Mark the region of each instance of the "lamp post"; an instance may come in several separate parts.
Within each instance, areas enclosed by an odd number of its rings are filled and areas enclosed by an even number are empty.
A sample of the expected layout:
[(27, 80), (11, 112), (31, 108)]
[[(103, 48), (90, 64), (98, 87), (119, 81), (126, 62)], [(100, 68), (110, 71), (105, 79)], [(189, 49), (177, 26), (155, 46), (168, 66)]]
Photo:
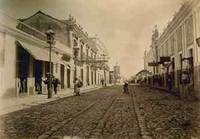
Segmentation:
[(102, 53), (104, 65), (103, 67), (104, 71), (104, 86), (106, 86), (106, 71), (105, 70), (106, 66), (104, 60), (105, 62), (105, 56), (107, 55), (103, 54)]
[(53, 28), (49, 27), (45, 34), (46, 34), (47, 38), (47, 42), (49, 45), (49, 74), (47, 78), (48, 82), (47, 81), (48, 91), (48, 98), (52, 98), (52, 71), (51, 66), (52, 68), (51, 64), (52, 66), (51, 59), (52, 45), (52, 44), (56, 43), (54, 41), (55, 32), (51, 29)]

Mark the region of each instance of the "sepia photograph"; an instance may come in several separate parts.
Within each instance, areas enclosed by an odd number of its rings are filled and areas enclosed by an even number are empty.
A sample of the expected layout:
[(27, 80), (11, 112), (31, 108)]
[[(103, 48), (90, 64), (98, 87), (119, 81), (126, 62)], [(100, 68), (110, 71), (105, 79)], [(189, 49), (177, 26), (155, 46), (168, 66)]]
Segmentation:
[(200, 139), (200, 0), (0, 0), (0, 139)]

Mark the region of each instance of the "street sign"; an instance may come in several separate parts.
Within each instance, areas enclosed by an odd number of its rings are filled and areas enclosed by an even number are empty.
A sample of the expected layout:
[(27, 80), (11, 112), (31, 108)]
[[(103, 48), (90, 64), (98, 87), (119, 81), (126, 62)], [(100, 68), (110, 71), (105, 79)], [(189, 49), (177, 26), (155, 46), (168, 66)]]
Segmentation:
[(160, 57), (160, 62), (170, 62), (171, 60), (172, 59), (168, 56), (164, 56), (166, 57)]
[(163, 64), (163, 62), (159, 61), (158, 64)]
[(158, 66), (158, 63), (153, 62), (149, 62), (148, 65), (149, 66)]

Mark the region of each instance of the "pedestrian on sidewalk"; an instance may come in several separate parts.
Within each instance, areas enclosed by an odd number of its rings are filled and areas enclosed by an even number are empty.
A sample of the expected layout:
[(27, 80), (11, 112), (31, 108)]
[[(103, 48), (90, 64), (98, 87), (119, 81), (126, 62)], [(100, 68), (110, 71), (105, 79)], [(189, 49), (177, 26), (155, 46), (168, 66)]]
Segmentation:
[[(53, 85), (53, 77), (49, 72), (47, 73), (46, 74), (46, 79), (44, 80), (43, 81), (45, 85), (46, 83), (47, 87), (48, 90), (52, 89)], [(51, 82), (52, 80), (51, 84), (51, 88), (50, 85), (50, 75), (51, 77)]]
[(80, 96), (80, 89), (83, 85), (83, 83), (81, 79), (75, 78), (74, 83), (74, 92), (76, 96)]
[(57, 88), (59, 83), (60, 85), (60, 82), (58, 78), (54, 78), (52, 84), (53, 82), (54, 91), (56, 95), (57, 93)]

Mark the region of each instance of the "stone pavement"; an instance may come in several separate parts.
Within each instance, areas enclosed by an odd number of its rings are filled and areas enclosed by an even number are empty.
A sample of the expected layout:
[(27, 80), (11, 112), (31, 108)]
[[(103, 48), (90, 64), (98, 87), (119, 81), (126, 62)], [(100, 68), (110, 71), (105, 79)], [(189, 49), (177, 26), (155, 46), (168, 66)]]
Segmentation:
[[(0, 99), (0, 115), (8, 114), (9, 113), (26, 108), (37, 105), (42, 104), (53, 101), (57, 100), (61, 98), (73, 96), (74, 95), (73, 90), (74, 89), (66, 89), (64, 90), (58, 91), (57, 95), (53, 94), (53, 97), (50, 99), (47, 98), (47, 94), (39, 94), (28, 96), (18, 97), (7, 99)], [(82, 87), (80, 91), (82, 93), (88, 92), (94, 90), (98, 89), (102, 86), (90, 86), (86, 87)]]
[(128, 94), (122, 94), (122, 86), (112, 86), (110, 87), (106, 87), (92, 91), (89, 93), (85, 93), (77, 97), (68, 97), (60, 99), (47, 103), (35, 106), (25, 109), (0, 116), (0, 138), (7, 139), (31, 139), (35, 138), (46, 139), (53, 139), (76, 138), (94, 138), (127, 139), (141, 139), (140, 131), (136, 115), (133, 105), (132, 100)]
[(134, 87), (136, 98), (140, 112), (143, 113), (144, 118), (146, 126), (151, 133), (152, 137), (158, 139), (199, 139), (200, 137), (200, 103), (199, 101), (195, 101), (181, 100), (179, 97), (171, 95), (165, 92), (158, 89), (154, 89), (147, 87), (134, 86)]

